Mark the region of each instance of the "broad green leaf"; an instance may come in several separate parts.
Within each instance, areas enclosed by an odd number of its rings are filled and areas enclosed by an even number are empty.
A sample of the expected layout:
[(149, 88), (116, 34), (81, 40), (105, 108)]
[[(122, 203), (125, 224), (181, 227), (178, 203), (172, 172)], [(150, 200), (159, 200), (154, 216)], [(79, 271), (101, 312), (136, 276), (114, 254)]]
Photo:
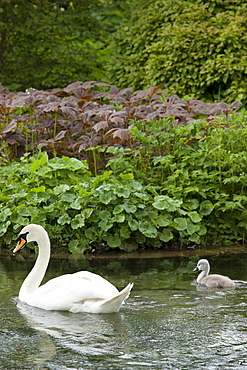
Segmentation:
[(102, 211), (98, 211), (98, 214), (101, 220), (109, 220), (111, 217), (111, 213), (107, 210), (100, 210)]
[(3, 195), (4, 194), (0, 194), (0, 202), (5, 202), (11, 199), (11, 197)]
[(46, 191), (46, 187), (43, 185), (35, 188), (31, 188), (30, 191), (31, 192), (38, 193), (45, 192)]
[(110, 193), (106, 192), (104, 193), (99, 195), (98, 200), (98, 201), (103, 203), (105, 204), (109, 204), (112, 200), (112, 202), (116, 200), (116, 196), (113, 193), (109, 192)]
[(116, 186), (115, 192), (118, 197), (128, 198), (130, 194), (130, 190), (127, 188), (122, 187), (118, 186), (117, 188)]
[(90, 217), (90, 221), (96, 223), (97, 223), (101, 220), (100, 216), (100, 212), (102, 212), (97, 209), (94, 209)]
[(146, 237), (145, 235), (138, 231), (137, 231), (135, 235), (136, 240), (138, 244), (143, 245), (146, 241)]
[(80, 214), (77, 215), (72, 219), (71, 224), (72, 229), (77, 229), (84, 226), (85, 224), (85, 219), (84, 215)]
[(194, 210), (198, 208), (199, 206), (199, 201), (196, 199), (188, 199), (183, 203), (183, 207), (189, 210)]
[(0, 215), (0, 223), (4, 223), (7, 218), (11, 213), (11, 209), (9, 208), (5, 208), (1, 210)]
[(146, 220), (144, 221), (141, 220), (139, 223), (139, 229), (142, 234), (149, 238), (153, 238), (157, 237), (158, 233), (156, 228), (151, 222)]
[(135, 196), (139, 198), (140, 199), (145, 200), (143, 201), (148, 201), (149, 200), (149, 196), (145, 193), (135, 192)]
[(71, 218), (69, 216), (65, 211), (62, 215), (62, 216), (59, 217), (57, 221), (59, 225), (60, 224), (62, 225), (66, 224), (69, 224), (71, 222)]
[(169, 240), (173, 239), (173, 235), (171, 231), (168, 229), (163, 229), (162, 232), (159, 232), (158, 235), (161, 241), (166, 242), (171, 241)]
[(69, 251), (73, 254), (83, 254), (86, 250), (88, 246), (89, 242), (90, 241), (85, 238), (83, 239), (79, 239), (81, 240), (75, 239), (71, 240), (68, 245)]
[(78, 247), (79, 243), (79, 240), (75, 239), (74, 239), (70, 241), (68, 245), (69, 249), (69, 251), (73, 254), (78, 254), (79, 252), (78, 253), (79, 249)]
[(11, 221), (5, 221), (4, 223), (0, 223), (0, 236), (2, 236), (6, 234), (7, 230), (9, 225), (11, 225)]
[(200, 230), (200, 226), (196, 224), (195, 224), (189, 219), (187, 219), (187, 230), (189, 235), (191, 235), (199, 231)]
[(153, 205), (156, 209), (163, 210), (167, 210), (171, 212), (175, 211), (179, 209), (181, 204), (182, 204), (182, 200), (173, 199), (167, 196), (163, 195), (159, 196), (156, 196), (154, 199)]
[(200, 242), (200, 237), (197, 233), (193, 233), (195, 234), (192, 234), (189, 238), (190, 241), (198, 243)]
[(200, 205), (200, 206), (199, 210), (200, 214), (205, 216), (210, 214), (213, 210), (214, 209), (214, 205), (208, 200), (203, 201)]
[(82, 213), (85, 218), (86, 219), (90, 218), (90, 217), (94, 210), (93, 208), (87, 208), (83, 209), (81, 213)]
[(50, 167), (55, 170), (69, 169), (74, 170), (83, 169), (87, 169), (87, 165), (85, 161), (81, 161), (75, 158), (67, 157), (63, 156), (65, 157), (61, 157), (53, 158), (49, 163)]
[(26, 215), (25, 214), (26, 205), (25, 204), (21, 204), (19, 205), (15, 208), (15, 212), (18, 214), (22, 215)]
[(32, 162), (30, 165), (30, 172), (33, 173), (41, 167), (48, 164), (48, 156), (46, 152), (44, 152), (39, 154), (38, 158), (33, 161)]
[(120, 246), (121, 244), (121, 239), (118, 234), (114, 234), (116, 235), (108, 235), (103, 238), (111, 248), (116, 248)]
[(196, 199), (192, 199), (194, 198), (190, 199), (189, 199), (184, 203), (188, 209), (193, 210), (198, 208), (199, 206), (199, 201)]
[(193, 212), (188, 212), (188, 215), (193, 222), (197, 223), (201, 221), (202, 220), (202, 216), (198, 213), (195, 211), (191, 211)]
[(105, 220), (101, 220), (98, 225), (100, 229), (101, 228), (104, 231), (108, 231), (113, 225), (113, 221), (112, 223), (111, 219), (103, 219)]
[(124, 208), (127, 213), (135, 213), (137, 209), (137, 207), (135, 205), (127, 204), (122, 205), (124, 206)]
[(128, 239), (130, 237), (131, 233), (130, 229), (125, 225), (121, 226), (120, 230), (120, 234), (123, 238)]
[(118, 204), (120, 205), (115, 206), (113, 210), (113, 214), (115, 215), (121, 213), (122, 213), (123, 209), (124, 209), (124, 205), (122, 204)]
[(26, 217), (22, 217), (24, 216), (19, 215), (15, 212), (10, 215), (10, 220), (14, 223), (24, 226), (30, 223), (30, 220)]
[(131, 183), (131, 187), (136, 191), (134, 192), (141, 191), (143, 187), (142, 186), (140, 182), (136, 181), (132, 181)]
[(66, 192), (62, 194), (60, 194), (60, 201), (65, 202), (71, 203), (75, 201), (77, 197), (78, 196), (74, 193), (70, 192)]
[(128, 224), (131, 230), (134, 231), (138, 230), (139, 226), (139, 224), (137, 220), (133, 219), (129, 220), (128, 219)]
[(89, 227), (91, 228), (87, 228), (85, 231), (85, 234), (86, 238), (90, 241), (95, 241), (99, 238), (98, 234), (98, 230), (94, 227)]
[(77, 209), (78, 210), (82, 208), (83, 208), (83, 206), (82, 199), (79, 197), (70, 203), (70, 207), (73, 209)]
[(118, 176), (125, 180), (133, 180), (134, 179), (134, 175), (132, 173), (129, 173), (125, 174), (121, 174)]
[(28, 193), (27, 192), (24, 188), (20, 189), (20, 187), (16, 193), (12, 193), (11, 196), (12, 199), (17, 199), (24, 198), (26, 197)]
[(47, 220), (46, 217), (46, 213), (43, 213), (43, 214), (39, 212), (37, 214), (33, 214), (31, 217), (31, 223), (33, 223), (45, 225)]
[(166, 215), (159, 215), (157, 219), (156, 220), (156, 221), (158, 225), (158, 226), (163, 227), (170, 225), (171, 221), (170, 216), (168, 219), (168, 214)]
[(207, 229), (204, 225), (200, 225), (200, 230), (199, 228), (198, 234), (201, 236), (205, 235), (207, 233)]
[(70, 186), (65, 184), (61, 184), (63, 185), (59, 185), (55, 187), (54, 187), (53, 191), (55, 195), (63, 193), (70, 189)]
[(114, 215), (116, 216), (112, 218), (113, 223), (114, 222), (121, 223), (125, 221), (125, 215), (123, 214), (116, 214), (118, 215)]
[(173, 221), (173, 225), (175, 229), (180, 231), (181, 229), (181, 231), (187, 229), (187, 220), (184, 218), (175, 218)]

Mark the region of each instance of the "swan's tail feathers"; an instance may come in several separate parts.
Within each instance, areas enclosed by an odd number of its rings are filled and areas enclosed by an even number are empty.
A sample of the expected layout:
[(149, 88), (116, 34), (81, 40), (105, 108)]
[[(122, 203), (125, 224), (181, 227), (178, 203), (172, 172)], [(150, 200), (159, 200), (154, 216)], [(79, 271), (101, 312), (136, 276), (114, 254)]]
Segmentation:
[(119, 294), (112, 298), (108, 300), (107, 300), (101, 304), (101, 312), (108, 313), (118, 312), (120, 308), (124, 302), (129, 296), (131, 290), (133, 286), (132, 282), (131, 284), (130, 282), (124, 289), (119, 292)]

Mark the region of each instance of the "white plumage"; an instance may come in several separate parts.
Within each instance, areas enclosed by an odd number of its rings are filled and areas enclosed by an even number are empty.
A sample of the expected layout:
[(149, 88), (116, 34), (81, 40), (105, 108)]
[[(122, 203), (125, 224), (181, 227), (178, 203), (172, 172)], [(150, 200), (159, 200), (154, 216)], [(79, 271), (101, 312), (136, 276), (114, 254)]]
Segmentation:
[(45, 274), (50, 258), (50, 241), (47, 232), (41, 225), (31, 224), (22, 229), (19, 237), (17, 246), (13, 252), (14, 254), (22, 248), (29, 242), (36, 241), (39, 247), (39, 253), (35, 265), (22, 284), (19, 294), (19, 300), (32, 306), (38, 307), (47, 310), (59, 310), (75, 312), (100, 313), (107, 313), (118, 312), (121, 306), (128, 297), (132, 288), (133, 284), (128, 284), (120, 293), (116, 287), (99, 275), (86, 271), (80, 271), (73, 274), (68, 274), (57, 277), (40, 286), (42, 280)]

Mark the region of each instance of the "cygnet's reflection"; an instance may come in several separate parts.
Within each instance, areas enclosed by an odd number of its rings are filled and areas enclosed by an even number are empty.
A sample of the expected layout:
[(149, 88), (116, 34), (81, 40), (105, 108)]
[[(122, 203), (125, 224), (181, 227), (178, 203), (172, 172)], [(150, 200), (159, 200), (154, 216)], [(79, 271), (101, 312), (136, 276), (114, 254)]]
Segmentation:
[[(20, 312), (25, 318), (30, 326), (35, 329), (44, 332), (57, 340), (51, 342), (51, 348), (55, 345), (69, 348), (74, 351), (88, 355), (97, 355), (106, 353), (110, 354), (116, 352), (116, 348), (124, 350), (128, 345), (128, 339), (130, 335), (130, 328), (124, 317), (124, 313), (100, 314), (74, 314), (69, 312), (53, 311), (47, 311), (18, 302), (17, 306)], [(57, 353), (54, 347), (53, 354)], [(50, 359), (52, 354), (49, 354)]]

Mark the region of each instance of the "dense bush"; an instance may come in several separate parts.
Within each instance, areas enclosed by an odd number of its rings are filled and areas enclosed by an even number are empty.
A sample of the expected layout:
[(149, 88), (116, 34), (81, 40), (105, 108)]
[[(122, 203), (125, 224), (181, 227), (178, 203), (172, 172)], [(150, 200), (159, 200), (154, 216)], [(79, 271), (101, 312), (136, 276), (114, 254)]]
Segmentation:
[(247, 26), (246, 19), (247, 5), (246, 1), (226, 1), (222, 0), (212, 1), (157, 0), (148, 4), (141, 10), (137, 10), (133, 15), (132, 19), (127, 21), (124, 27), (120, 27), (114, 37), (114, 53), (110, 61), (109, 72), (112, 82), (123, 88), (129, 86), (139, 89), (163, 83), (169, 94), (178, 94), (182, 96), (188, 95), (202, 99), (216, 100), (223, 99), (228, 102), (239, 99), (246, 103), (247, 90), (245, 82), (247, 77)]
[(33, 221), (46, 226), (55, 247), (69, 249), (72, 254), (90, 250), (106, 250), (114, 247), (128, 252), (140, 248), (164, 248), (177, 245), (223, 241), (239, 242), (244, 241), (247, 224), (245, 220), (246, 214), (246, 118), (243, 111), (240, 115), (233, 112), (242, 105), (237, 101), (229, 105), (223, 102), (208, 104), (195, 99), (183, 100), (176, 95), (168, 96), (161, 86), (152, 87), (145, 91), (120, 90), (115, 86), (90, 81), (84, 83), (78, 82), (71, 84), (65, 88), (46, 91), (30, 90), (24, 93), (10, 93), (1, 86), (0, 107), (0, 153), (1, 157), (0, 200), (0, 241), (2, 245), (10, 244), (22, 226)]
[[(132, 173), (119, 174), (115, 176), (111, 171), (107, 171), (102, 175), (92, 178), (86, 168), (85, 163), (74, 159), (64, 158), (55, 158), (49, 161), (46, 152), (32, 158), (23, 158), (19, 164), (4, 167), (2, 171), (0, 201), (1, 199), (0, 233), (5, 243), (9, 243), (22, 226), (31, 222), (43, 224), (47, 229), (53, 242), (61, 248), (67, 245), (71, 253), (81, 253), (86, 250), (97, 249), (119, 248), (126, 251), (134, 250), (141, 246), (150, 247), (160, 247), (163, 242), (167, 242), (173, 238), (173, 229), (175, 238), (179, 237), (180, 230), (184, 228), (184, 220), (178, 217), (173, 220), (175, 214), (182, 213), (187, 216), (190, 229), (194, 227), (192, 234), (195, 230), (201, 234), (205, 234), (206, 230), (204, 226), (200, 224), (202, 217), (195, 211), (181, 211), (182, 200), (164, 196), (159, 196), (154, 187), (146, 186), (135, 180)], [(204, 202), (201, 206), (203, 212), (209, 204)], [(211, 209), (205, 213), (210, 213)]]
[(100, 175), (92, 176), (85, 161), (65, 157), (49, 159), (46, 153), (39, 153), (33, 157), (24, 156), (19, 163), (14, 162), (1, 168), (0, 191), (1, 212), (0, 217), (0, 236), (2, 245), (10, 244), (22, 226), (30, 222), (40, 223), (46, 227), (55, 246), (63, 247), (67, 246), (72, 253), (81, 253), (87, 250), (105, 250), (111, 248), (119, 248), (125, 251), (130, 251), (140, 248), (164, 248), (176, 243), (180, 245), (193, 243), (244, 242), (247, 227), (246, 214), (247, 199), (246, 195), (247, 171), (247, 131), (246, 118), (234, 115), (227, 119), (196, 120), (186, 125), (177, 125), (173, 119), (137, 123), (131, 130), (132, 134), (139, 143), (139, 147), (131, 149), (120, 147), (101, 148), (112, 155), (107, 164), (106, 170)]
[(65, 0), (61, 1), (39, 0), (17, 0), (13, 1), (2, 0), (0, 6), (0, 81), (12, 91), (24, 90), (31, 87), (40, 89), (64, 86), (78, 79), (104, 79), (104, 68), (109, 55), (107, 38), (121, 21), (125, 10), (128, 11), (128, 1), (92, 0)]
[[(168, 96), (166, 92), (162, 90), (162, 85), (151, 87), (146, 91), (134, 91), (130, 88), (120, 90), (115, 86), (93, 81), (88, 81), (83, 83), (78, 81), (69, 85), (65, 88), (42, 91), (31, 89), (25, 92), (10, 93), (0, 86), (0, 161), (7, 161), (21, 157), (25, 152), (34, 153), (39, 148), (46, 150), (50, 157), (57, 156), (68, 156), (80, 159), (86, 159), (93, 174), (105, 165), (105, 153), (97, 148), (106, 147), (110, 145), (121, 145), (125, 147), (138, 147), (138, 143), (129, 132), (135, 121), (143, 121), (158, 120), (164, 117), (174, 116), (176, 124), (187, 124), (194, 121), (199, 117), (213, 117), (219, 114), (229, 115), (229, 113), (241, 107), (242, 103), (237, 101), (228, 106), (225, 102), (208, 104), (194, 99), (186, 101), (181, 99), (177, 96)], [(106, 91), (98, 91), (102, 88)]]

